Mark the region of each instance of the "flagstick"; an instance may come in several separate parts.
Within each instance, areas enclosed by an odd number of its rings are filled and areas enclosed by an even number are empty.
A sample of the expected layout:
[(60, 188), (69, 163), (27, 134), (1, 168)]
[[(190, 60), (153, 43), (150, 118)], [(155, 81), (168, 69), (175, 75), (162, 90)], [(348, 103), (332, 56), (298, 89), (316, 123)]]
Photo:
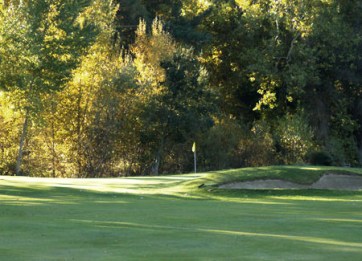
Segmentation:
[(196, 174), (197, 170), (197, 164), (196, 149), (196, 142), (193, 142), (192, 151), (194, 154), (194, 171)]
[(194, 169), (195, 175), (197, 172), (197, 162), (196, 153), (196, 149), (194, 152)]

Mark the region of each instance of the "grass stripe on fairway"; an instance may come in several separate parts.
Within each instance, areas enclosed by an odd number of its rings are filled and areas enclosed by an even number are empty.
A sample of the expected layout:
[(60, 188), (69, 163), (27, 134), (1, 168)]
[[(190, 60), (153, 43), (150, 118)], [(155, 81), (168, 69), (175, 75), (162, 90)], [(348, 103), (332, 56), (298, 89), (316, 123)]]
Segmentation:
[[(263, 170), (259, 169), (233, 170), (212, 173), (158, 177), (107, 179), (48, 179), (17, 177), (0, 177), (0, 260), (344, 260), (359, 260), (362, 255), (362, 192), (328, 191), (324, 190), (318, 191), (309, 190), (295, 191), (286, 190), (240, 191), (218, 190), (213, 187), (197, 188), (200, 184), (217, 182), (239, 178), (245, 175), (253, 178), (252, 171), (256, 176), (280, 173), (288, 176), (288, 171), (302, 175), (310, 173), (299, 167), (287, 167), (285, 171), (280, 167), (270, 167)], [(309, 175), (320, 175), (327, 169), (319, 168)], [(361, 169), (352, 169), (355, 173), (360, 174)], [(302, 177), (303, 181), (311, 177)]]

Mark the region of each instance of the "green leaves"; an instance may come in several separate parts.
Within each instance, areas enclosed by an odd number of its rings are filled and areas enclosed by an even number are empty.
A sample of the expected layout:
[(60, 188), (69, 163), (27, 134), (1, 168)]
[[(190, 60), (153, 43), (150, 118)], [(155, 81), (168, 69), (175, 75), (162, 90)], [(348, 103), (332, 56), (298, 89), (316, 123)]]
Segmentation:
[[(303, 161), (306, 150), (314, 146), (319, 150), (329, 150), (334, 162), (357, 164), (357, 149), (361, 147), (361, 66), (362, 34), (360, 25), (362, 9), (360, 1), (334, 1), (188, 0), (183, 1), (137, 0), (102, 1), (78, 0), (35, 0), (31, 1), (4, 1), (0, 7), (0, 89), (4, 91), (0, 99), (0, 125), (7, 134), (0, 134), (0, 145), (8, 151), (6, 166), (14, 166), (9, 157), (21, 149), (24, 153), (24, 168), (32, 172), (55, 176), (95, 176), (140, 173), (157, 173), (161, 171), (186, 171), (190, 169), (188, 151), (192, 141), (206, 139), (206, 144), (200, 146), (200, 152), (205, 151), (204, 164), (214, 168)], [(221, 148), (224, 130), (229, 130), (230, 142), (226, 151)], [(13, 143), (22, 140), (20, 148), (4, 141), (8, 135)], [(213, 166), (215, 158), (225, 159)], [(222, 123), (225, 119), (232, 120), (232, 125)], [(9, 122), (7, 115), (12, 115), (15, 121)], [(337, 151), (342, 151), (343, 155), (338, 160)], [(214, 123), (221, 125), (208, 131)], [(241, 131), (246, 135), (230, 133)]]

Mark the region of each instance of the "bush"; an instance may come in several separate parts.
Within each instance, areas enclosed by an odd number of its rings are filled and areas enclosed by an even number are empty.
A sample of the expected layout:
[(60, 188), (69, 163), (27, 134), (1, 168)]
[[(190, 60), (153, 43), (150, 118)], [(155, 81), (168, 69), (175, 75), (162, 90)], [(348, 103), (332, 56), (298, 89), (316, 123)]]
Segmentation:
[(245, 134), (240, 141), (238, 149), (238, 156), (242, 161), (244, 167), (252, 167), (269, 165), (273, 165), (278, 163), (276, 160), (276, 155), (273, 138), (272, 137), (269, 124), (263, 120), (255, 121), (250, 131)]
[(15, 175), (16, 163), (17, 162), (6, 162), (3, 164), (1, 164), (0, 169), (0, 175), (11, 175), (9, 176)]
[(307, 117), (305, 116), (303, 112), (299, 112), (295, 114), (287, 114), (280, 118), (277, 123), (277, 127), (274, 131), (274, 139), (278, 148), (280, 156), (284, 164), (290, 164), (303, 163), (307, 154), (315, 146), (313, 141), (314, 135), (312, 130), (308, 123)]
[(203, 158), (202, 160), (204, 168), (208, 170), (215, 169), (235, 168), (244, 167), (270, 165), (276, 164), (276, 156), (273, 139), (270, 131), (270, 127), (268, 123), (262, 120), (254, 122), (253, 126), (250, 127), (231, 119), (223, 119), (214, 126), (210, 130), (204, 138), (202, 146), (203, 148), (202, 154)]
[(358, 165), (358, 151), (357, 144), (353, 137), (352, 136), (348, 137), (343, 137), (331, 136), (327, 142), (326, 147), (327, 149), (330, 153), (332, 160), (332, 164), (338, 166), (342, 166), (349, 165), (354, 166)]
[(312, 152), (308, 155), (309, 161), (310, 164), (315, 165), (331, 166), (332, 164), (332, 158), (330, 154), (328, 152), (324, 151), (316, 151)]
[(203, 158), (203, 162), (204, 168), (208, 170), (214, 169), (235, 168), (243, 166), (236, 152), (240, 141), (245, 131), (236, 121), (229, 119), (224, 119), (214, 125), (205, 136), (202, 143)]

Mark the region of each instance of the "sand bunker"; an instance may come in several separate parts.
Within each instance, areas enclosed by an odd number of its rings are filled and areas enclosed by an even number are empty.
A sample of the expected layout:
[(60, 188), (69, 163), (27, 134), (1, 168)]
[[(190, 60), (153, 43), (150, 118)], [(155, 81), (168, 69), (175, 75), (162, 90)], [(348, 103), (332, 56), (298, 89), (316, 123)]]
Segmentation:
[(291, 182), (280, 180), (274, 180), (270, 179), (266, 180), (260, 180), (241, 182), (237, 182), (226, 184), (220, 185), (219, 188), (224, 189), (319, 189), (342, 190), (362, 190), (362, 176), (350, 175), (327, 174), (322, 176), (319, 180), (311, 185), (303, 185)]

